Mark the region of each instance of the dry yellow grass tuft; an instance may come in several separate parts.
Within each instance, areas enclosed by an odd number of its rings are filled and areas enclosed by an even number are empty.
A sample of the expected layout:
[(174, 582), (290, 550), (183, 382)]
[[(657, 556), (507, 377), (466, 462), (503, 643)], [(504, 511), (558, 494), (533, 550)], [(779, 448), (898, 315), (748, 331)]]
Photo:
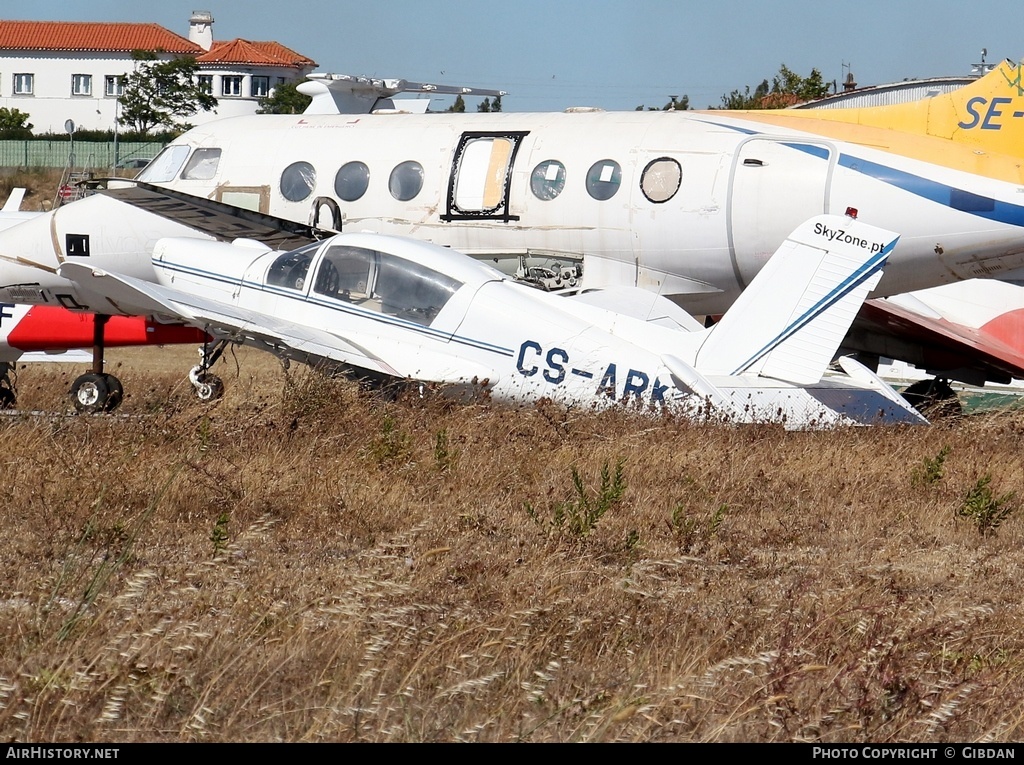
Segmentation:
[[(1022, 577), (1024, 520), (1015, 512), (1024, 487), (1022, 414), (987, 416), (924, 428), (788, 433), (773, 427), (707, 427), (630, 416), (448, 405), (415, 399), (383, 400), (353, 386), (245, 353), (224, 365), (227, 396), (212, 407), (193, 402), (183, 376), (195, 350), (110, 354), (129, 394), (120, 416), (9, 416), (1, 419), (3, 534), (0, 546), (0, 736), (6, 741), (919, 741), (1020, 740), (1024, 688)], [(65, 412), (64, 393), (79, 369), (43, 364), (18, 371), (23, 407)], [(1001, 517), (994, 528), (962, 510), (987, 475), (990, 495), (971, 501)]]

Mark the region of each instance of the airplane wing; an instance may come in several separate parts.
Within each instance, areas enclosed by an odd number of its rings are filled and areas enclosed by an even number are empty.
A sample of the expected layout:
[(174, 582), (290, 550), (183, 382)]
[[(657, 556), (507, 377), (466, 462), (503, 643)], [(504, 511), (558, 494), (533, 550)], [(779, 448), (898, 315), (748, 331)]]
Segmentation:
[(404, 376), (391, 366), (365, 349), (343, 341), (331, 333), (280, 321), (270, 316), (207, 299), (175, 289), (76, 263), (65, 263), (59, 269), (60, 275), (73, 281), (100, 301), (107, 300), (120, 312), (172, 318), (221, 336), (261, 339), (270, 347), (285, 346), (299, 352), (397, 377)]
[(170, 317), (220, 337), (261, 342), (266, 348), (286, 357), (322, 359), (391, 378), (440, 383), (462, 382), (474, 378), (496, 380), (493, 370), (461, 360), (427, 352), (410, 352), (407, 346), (378, 337), (358, 337), (337, 326), (330, 331), (299, 325), (262, 313), (242, 308), (165, 286), (105, 271), (78, 263), (65, 263), (58, 269), (61, 276), (73, 281), (97, 303), (107, 300), (122, 313)]
[[(947, 318), (939, 312), (915, 310), (908, 305), (889, 299), (871, 299), (864, 303), (844, 343), (844, 347), (872, 355), (906, 361), (933, 375), (976, 385), (992, 382), (1005, 384), (1014, 379), (1024, 379), (1024, 345), (1011, 335), (998, 336), (984, 327), (972, 327)], [(1021, 304), (1024, 308), (1024, 288), (1019, 288)]]

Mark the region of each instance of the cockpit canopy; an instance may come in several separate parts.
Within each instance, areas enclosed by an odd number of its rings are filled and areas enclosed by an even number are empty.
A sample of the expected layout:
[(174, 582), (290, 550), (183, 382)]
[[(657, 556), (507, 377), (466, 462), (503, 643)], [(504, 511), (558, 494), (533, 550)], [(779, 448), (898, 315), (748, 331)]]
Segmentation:
[[(309, 298), (341, 301), (347, 304), (428, 326), (465, 281), (424, 263), (387, 251), (381, 246), (372, 247), (351, 243), (352, 235), (341, 235), (278, 256), (269, 267), (266, 278), (268, 286), (306, 292), (309, 285)], [(450, 250), (423, 243), (404, 242), (395, 238), (367, 235), (359, 237), (369, 243), (409, 245), (419, 255), (433, 256), (447, 261), (453, 258), (469, 261), (470, 271), (480, 281), (502, 277), (497, 271)]]

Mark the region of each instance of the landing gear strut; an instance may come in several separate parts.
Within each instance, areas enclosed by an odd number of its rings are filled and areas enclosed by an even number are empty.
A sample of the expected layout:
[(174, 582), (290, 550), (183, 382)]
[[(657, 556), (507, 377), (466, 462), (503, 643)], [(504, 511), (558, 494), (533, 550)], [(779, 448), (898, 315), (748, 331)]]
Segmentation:
[(70, 392), (76, 410), (81, 413), (109, 412), (115, 410), (123, 400), (123, 387), (118, 378), (103, 371), (104, 363), (104, 329), (109, 316), (96, 313), (94, 317), (94, 336), (92, 372), (80, 376), (73, 382)]
[(224, 384), (220, 377), (209, 372), (209, 368), (219, 359), (223, 352), (229, 344), (229, 340), (218, 340), (212, 344), (206, 343), (200, 348), (201, 362), (189, 371), (189, 379), (194, 388), (199, 399), (204, 402), (213, 401), (221, 398), (224, 392)]
[(11, 374), (14, 370), (15, 366), (13, 362), (0, 362), (0, 409), (4, 409), (13, 408), (16, 402), (16, 393)]

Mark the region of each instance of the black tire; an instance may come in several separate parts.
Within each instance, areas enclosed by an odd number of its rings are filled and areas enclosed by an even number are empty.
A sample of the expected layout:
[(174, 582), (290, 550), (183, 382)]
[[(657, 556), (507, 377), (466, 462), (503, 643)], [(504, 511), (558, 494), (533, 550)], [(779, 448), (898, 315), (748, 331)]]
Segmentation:
[(101, 374), (88, 373), (80, 376), (73, 382), (70, 392), (76, 410), (81, 413), (91, 414), (105, 411), (110, 394), (108, 376)]
[(903, 398), (924, 416), (929, 419), (960, 416), (962, 412), (962, 405), (956, 393), (945, 379), (934, 378), (915, 382), (902, 392)]
[(120, 379), (108, 373), (103, 375), (107, 384), (108, 390), (108, 395), (106, 404), (104, 411), (113, 411), (119, 407), (123, 400), (123, 387)]
[(224, 385), (222, 380), (218, 376), (208, 373), (201, 373), (196, 377), (195, 389), (197, 397), (204, 402), (208, 402), (218, 400), (223, 396), (224, 390)]

